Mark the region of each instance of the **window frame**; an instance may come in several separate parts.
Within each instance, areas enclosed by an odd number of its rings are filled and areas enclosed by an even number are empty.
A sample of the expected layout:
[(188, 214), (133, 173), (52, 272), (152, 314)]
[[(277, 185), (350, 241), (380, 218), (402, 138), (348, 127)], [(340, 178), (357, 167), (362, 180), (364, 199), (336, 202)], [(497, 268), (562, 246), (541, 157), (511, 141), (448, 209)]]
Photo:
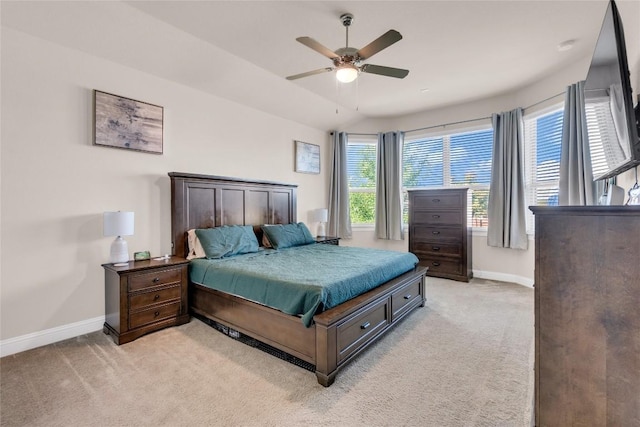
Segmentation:
[[(442, 176), (442, 185), (432, 186), (410, 187), (405, 187), (404, 182), (401, 190), (403, 195), (403, 226), (407, 227), (408, 225), (405, 221), (408, 204), (408, 190), (438, 188), (469, 188), (467, 199), (467, 225), (475, 231), (487, 231), (487, 225), (482, 226), (474, 225), (473, 210), (473, 195), (474, 191), (487, 191), (487, 201), (490, 184), (470, 184), (469, 183), (457, 184), (452, 183), (451, 164), (451, 137), (455, 135), (466, 134), (491, 130), (493, 132), (492, 124), (490, 120), (483, 123), (471, 126), (467, 126), (448, 129), (443, 127), (427, 132), (423, 132), (410, 137), (405, 133), (404, 143), (419, 140), (435, 138), (443, 138), (443, 146), (442, 161), (443, 165)], [(492, 141), (490, 160), (492, 162), (493, 152), (493, 143)], [(401, 168), (404, 174), (404, 162), (402, 162)]]

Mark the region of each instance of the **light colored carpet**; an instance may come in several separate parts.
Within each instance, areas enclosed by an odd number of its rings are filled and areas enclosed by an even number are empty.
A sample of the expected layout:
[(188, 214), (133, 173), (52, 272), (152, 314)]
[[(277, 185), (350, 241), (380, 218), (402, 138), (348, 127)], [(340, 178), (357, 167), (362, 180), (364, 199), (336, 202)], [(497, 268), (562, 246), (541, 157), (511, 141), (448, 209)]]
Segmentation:
[(246, 426), (530, 426), (533, 383), (533, 290), (517, 285), (474, 279), (470, 284), (427, 278), (427, 306), (415, 311), (375, 345), (362, 354), (339, 373), (334, 384), (327, 389), (319, 385), (314, 374), (234, 340), (195, 319), (188, 324), (159, 331), (118, 347), (101, 331), (0, 359), (0, 425), (5, 426), (139, 426), (147, 425)]

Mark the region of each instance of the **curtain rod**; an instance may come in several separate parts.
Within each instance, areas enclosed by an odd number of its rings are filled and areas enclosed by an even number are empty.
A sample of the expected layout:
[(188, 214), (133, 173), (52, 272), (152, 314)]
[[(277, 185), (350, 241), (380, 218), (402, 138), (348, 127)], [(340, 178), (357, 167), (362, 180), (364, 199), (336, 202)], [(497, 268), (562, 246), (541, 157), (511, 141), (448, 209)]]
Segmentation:
[[(492, 116), (487, 116), (489, 117), (484, 117), (454, 122), (436, 125), (404, 131), (406, 133), (419, 131), (432, 129), (440, 127), (443, 127), (460, 124), (472, 122), (476, 121), (487, 120), (492, 118)], [(523, 108), (523, 110), (527, 110), (533, 107), (541, 104), (552, 99), (565, 94), (565, 91), (554, 95), (542, 100)]]

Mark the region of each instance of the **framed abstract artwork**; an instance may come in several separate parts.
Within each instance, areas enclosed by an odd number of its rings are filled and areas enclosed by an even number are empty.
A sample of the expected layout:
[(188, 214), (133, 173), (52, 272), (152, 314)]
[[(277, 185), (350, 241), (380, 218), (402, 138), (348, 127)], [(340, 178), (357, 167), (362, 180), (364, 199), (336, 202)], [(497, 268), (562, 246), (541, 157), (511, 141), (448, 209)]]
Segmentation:
[(94, 89), (94, 145), (106, 146), (158, 154), (163, 154), (163, 107), (99, 91)]
[(315, 174), (320, 174), (320, 149), (319, 145), (311, 144), (299, 141), (295, 141), (295, 172)]

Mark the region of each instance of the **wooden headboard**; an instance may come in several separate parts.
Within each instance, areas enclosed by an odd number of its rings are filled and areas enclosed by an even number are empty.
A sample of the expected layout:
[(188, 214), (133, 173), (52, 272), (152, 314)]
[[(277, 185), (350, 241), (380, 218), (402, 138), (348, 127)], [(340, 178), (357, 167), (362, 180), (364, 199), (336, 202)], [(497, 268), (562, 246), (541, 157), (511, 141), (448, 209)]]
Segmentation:
[(284, 224), (296, 222), (296, 195), (297, 185), (263, 181), (256, 181), (226, 177), (170, 172), (171, 184), (171, 202), (172, 254), (185, 257), (188, 250), (186, 239), (187, 231), (194, 228), (208, 228), (226, 225), (253, 225), (259, 242), (261, 242), (262, 232), (260, 224)]

